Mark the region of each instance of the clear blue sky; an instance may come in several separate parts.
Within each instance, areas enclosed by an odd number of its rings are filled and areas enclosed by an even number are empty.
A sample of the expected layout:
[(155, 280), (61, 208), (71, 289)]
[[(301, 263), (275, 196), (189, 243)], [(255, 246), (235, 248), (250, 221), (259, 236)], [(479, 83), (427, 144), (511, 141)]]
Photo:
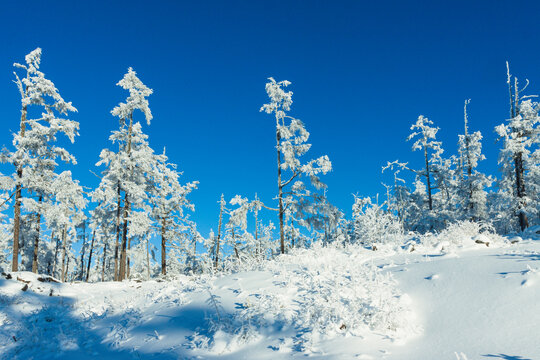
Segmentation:
[(497, 151), (493, 127), (503, 121), (508, 114), (505, 63), (509, 59), (515, 76), (531, 79), (530, 93), (540, 93), (540, 46), (538, 18), (540, 1), (483, 1), (133, 1), (4, 1), (0, 6), (0, 144), (11, 144), (11, 132), (18, 130), (19, 100), (12, 73), (12, 62), (23, 62), (26, 54), (38, 46), (43, 48), (42, 70), (54, 82), (65, 99), (72, 101), (80, 112), (72, 117), (82, 126), (75, 144), (67, 146), (80, 163), (71, 169), (85, 186), (96, 187), (98, 180), (90, 173), (102, 148), (110, 146), (107, 137), (118, 124), (109, 112), (127, 94), (115, 84), (131, 65), (154, 93), (149, 100), (155, 118), (150, 126), (142, 125), (156, 151), (166, 146), (169, 157), (184, 171), (184, 180), (200, 180), (200, 188), (190, 196), (198, 209), (193, 216), (204, 236), (217, 222), (217, 201), (222, 191), (229, 200), (236, 193), (252, 198), (256, 191), (270, 205), (276, 190), (274, 120), (258, 110), (267, 99), (264, 87), (267, 76), (290, 80), (294, 94), (293, 115), (305, 121), (313, 146), (308, 156), (329, 155), (335, 170), (323, 178), (329, 186), (328, 197), (340, 208), (350, 214), (353, 193), (372, 195), (382, 193), (380, 169), (387, 161), (397, 159), (419, 165), (421, 154), (411, 152), (407, 138), (410, 124), (422, 113), (441, 127), (440, 136), (448, 153), (455, 153), (457, 134), (462, 131), (463, 101), (471, 97), (470, 114), (471, 130), (481, 130), (485, 138), (484, 145), (488, 159), (483, 165), (486, 170), (495, 172)]

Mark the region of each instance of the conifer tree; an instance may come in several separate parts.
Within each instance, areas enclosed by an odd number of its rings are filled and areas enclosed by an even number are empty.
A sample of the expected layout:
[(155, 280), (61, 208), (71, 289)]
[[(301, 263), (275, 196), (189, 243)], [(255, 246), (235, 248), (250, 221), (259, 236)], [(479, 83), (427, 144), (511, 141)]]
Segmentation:
[(529, 84), (528, 79), (524, 87), (520, 89), (517, 78), (511, 75), (507, 64), (507, 83), (509, 91), (510, 118), (507, 123), (503, 123), (494, 129), (503, 141), (503, 147), (500, 152), (499, 163), (502, 167), (503, 173), (498, 185), (504, 202), (510, 205), (509, 211), (513, 213), (518, 218), (520, 231), (525, 230), (529, 225), (528, 213), (537, 212), (539, 199), (529, 196), (534, 194), (535, 184), (534, 176), (535, 170), (538, 166), (537, 158), (538, 148), (540, 144), (540, 118), (539, 114), (540, 105), (529, 98), (534, 97), (521, 95)]
[[(302, 164), (300, 157), (310, 149), (311, 144), (307, 143), (309, 134), (300, 120), (288, 115), (292, 102), (292, 92), (283, 90), (292, 83), (286, 80), (278, 82), (270, 77), (266, 87), (266, 91), (270, 99), (269, 103), (262, 106), (260, 110), (273, 115), (276, 123), (276, 140), (277, 162), (278, 208), (273, 210), (278, 210), (280, 229), (280, 252), (285, 254), (285, 225), (284, 218), (287, 208), (286, 209), (284, 189), (298, 177), (309, 176), (312, 184), (319, 188), (321, 183), (317, 175), (328, 173), (332, 168), (331, 163), (326, 155)], [(292, 192), (301, 191), (306, 187), (300, 180), (292, 184)], [(283, 179), (285, 172), (289, 172), (289, 179)]]
[(458, 158), (457, 162), (458, 174), (458, 197), (457, 211), (461, 214), (458, 218), (475, 221), (485, 220), (487, 216), (487, 195), (485, 188), (491, 186), (492, 179), (477, 170), (478, 163), (486, 158), (482, 153), (482, 136), (480, 132), (469, 133), (467, 106), (471, 100), (466, 100), (464, 106), (464, 135), (459, 135), (458, 146)]
[(167, 243), (176, 238), (184, 238), (183, 233), (189, 229), (185, 223), (184, 208), (194, 210), (194, 206), (188, 201), (187, 196), (192, 190), (197, 188), (198, 181), (191, 182), (183, 186), (179, 182), (180, 173), (176, 170), (176, 165), (167, 163), (168, 159), (164, 150), (163, 154), (155, 156), (155, 159), (150, 180), (151, 184), (150, 193), (151, 191), (150, 201), (152, 212), (152, 217), (159, 231), (161, 239), (161, 274), (166, 276), (167, 270)]
[(35, 213), (34, 234), (33, 271), (37, 271), (37, 254), (39, 250), (40, 229), (45, 203), (52, 199), (51, 184), (56, 176), (55, 171), (58, 159), (67, 162), (76, 163), (75, 158), (66, 150), (53, 144), (59, 133), (65, 135), (72, 143), (78, 132), (79, 124), (74, 121), (64, 118), (68, 113), (77, 111), (71, 102), (66, 102), (60, 95), (53, 82), (45, 78), (44, 73), (40, 71), (42, 49), (38, 48), (28, 54), (25, 58), (25, 64), (16, 63), (13, 65), (23, 73), (22, 78), (15, 71), (15, 81), (21, 97), (21, 115), (19, 132), (14, 135), (13, 143), (14, 151), (4, 151), (2, 155), (2, 162), (12, 163), (16, 170), (12, 176), (14, 192), (12, 271), (18, 271), (19, 242), (21, 234), (21, 205), (25, 206), (28, 211)]

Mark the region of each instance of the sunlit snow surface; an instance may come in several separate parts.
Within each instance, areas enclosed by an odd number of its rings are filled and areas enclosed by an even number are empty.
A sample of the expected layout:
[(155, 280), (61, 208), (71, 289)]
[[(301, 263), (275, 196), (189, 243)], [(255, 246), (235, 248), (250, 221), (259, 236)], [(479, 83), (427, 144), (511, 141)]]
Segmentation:
[[(470, 241), (463, 246), (436, 244), (427, 248), (419, 246), (399, 250), (383, 247), (376, 251), (356, 247), (301, 250), (250, 270), (213, 277), (180, 277), (173, 281), (160, 281), (84, 284), (62, 284), (38, 280), (38, 275), (24, 272), (12, 273), (9, 281), (2, 276), (0, 282), (0, 359), (261, 359), (313, 358), (328, 359), (456, 359), (464, 356), (468, 359), (540, 359), (538, 340), (540, 285), (540, 242), (530, 240), (512, 244), (505, 242), (488, 246)], [(22, 290), (28, 280), (28, 290)]]

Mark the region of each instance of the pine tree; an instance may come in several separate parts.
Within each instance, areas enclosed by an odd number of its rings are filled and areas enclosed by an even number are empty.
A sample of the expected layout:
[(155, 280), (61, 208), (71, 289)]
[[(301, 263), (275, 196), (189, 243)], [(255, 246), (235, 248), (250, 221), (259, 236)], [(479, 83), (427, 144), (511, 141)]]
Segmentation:
[(500, 191), (502, 195), (510, 205), (509, 211), (514, 213), (519, 221), (519, 227), (522, 232), (530, 225), (527, 213), (536, 212), (538, 199), (531, 198), (529, 192), (535, 188), (535, 180), (529, 178), (531, 174), (530, 169), (535, 169), (538, 165), (536, 159), (540, 138), (538, 134), (540, 130), (539, 104), (531, 101), (529, 96), (523, 96), (522, 92), (528, 87), (529, 81), (520, 90), (517, 78), (511, 75), (507, 64), (507, 83), (509, 91), (510, 105), (510, 118), (506, 124), (501, 124), (494, 129), (503, 141), (503, 147), (500, 152), (499, 163), (502, 167), (503, 173), (498, 185)]
[(183, 233), (189, 229), (185, 222), (184, 209), (194, 210), (194, 206), (188, 201), (187, 196), (191, 191), (197, 188), (198, 181), (191, 182), (183, 186), (179, 183), (179, 178), (181, 174), (176, 169), (176, 165), (167, 163), (168, 159), (164, 150), (163, 154), (156, 156), (151, 177), (151, 191), (150, 202), (152, 210), (152, 217), (159, 231), (161, 239), (161, 275), (167, 275), (167, 260), (166, 262), (167, 243), (176, 238), (184, 238)]
[(464, 220), (480, 221), (487, 219), (487, 194), (485, 188), (490, 186), (492, 182), (491, 178), (482, 173), (477, 170), (478, 163), (486, 158), (482, 153), (482, 136), (480, 132), (469, 133), (467, 107), (471, 100), (466, 100), (464, 106), (464, 135), (459, 135), (458, 146), (457, 170), (458, 174), (458, 188), (457, 193), (458, 203), (457, 210), (459, 214), (458, 218)]
[(427, 185), (426, 189), (428, 198), (428, 208), (431, 212), (433, 209), (433, 163), (440, 155), (442, 153), (441, 142), (436, 141), (436, 135), (439, 129), (431, 126), (434, 122), (421, 115), (418, 118), (416, 123), (412, 125), (410, 129), (414, 131), (409, 136), (407, 140), (411, 140), (418, 136), (418, 138), (414, 143), (412, 147), (413, 151), (420, 150), (424, 152), (424, 160), (425, 166), (423, 171), (416, 173), (421, 176), (424, 177)]
[(129, 272), (129, 262), (126, 256), (130, 246), (128, 240), (128, 227), (130, 219), (142, 219), (146, 213), (146, 220), (131, 224), (133, 234), (147, 233), (147, 229), (134, 226), (144, 223), (146, 227), (150, 227), (150, 220), (147, 211), (141, 211), (136, 215), (134, 208), (144, 205), (147, 197), (148, 174), (152, 173), (153, 152), (148, 145), (147, 136), (142, 131), (141, 123), (134, 121), (133, 117), (135, 110), (141, 110), (149, 126), (152, 116), (146, 97), (152, 94), (152, 90), (145, 86), (138, 78), (131, 67), (117, 85), (129, 91), (129, 95), (125, 103), (121, 103), (111, 111), (112, 115), (118, 117), (120, 127), (118, 131), (113, 131), (110, 140), (114, 143), (118, 143), (119, 148), (118, 153), (107, 149), (102, 151), (97, 166), (106, 165), (107, 169), (103, 173), (101, 183), (93, 194), (93, 200), (100, 203), (103, 208), (115, 208), (116, 228), (116, 242), (114, 252), (115, 265), (114, 280), (124, 280)]
[[(287, 114), (292, 104), (292, 91), (287, 92), (283, 89), (291, 84), (288, 80), (277, 82), (272, 78), (269, 78), (269, 82), (266, 85), (266, 91), (270, 99), (269, 103), (262, 106), (260, 110), (269, 114), (273, 114), (276, 122), (276, 142), (278, 177), (277, 176), (278, 194), (278, 208), (273, 210), (278, 210), (280, 229), (280, 252), (285, 254), (285, 228), (284, 217), (287, 209), (284, 200), (284, 188), (297, 178), (303, 175), (309, 176), (312, 184), (316, 186), (320, 183), (318, 174), (325, 174), (332, 170), (331, 163), (327, 156), (322, 156), (317, 159), (302, 164), (299, 158), (303, 155), (310, 149), (311, 145), (307, 143), (309, 138), (309, 134), (300, 120), (292, 117)], [(303, 188), (304, 184), (299, 180), (292, 185), (292, 190)], [(290, 177), (286, 180), (282, 179), (283, 173), (289, 171)]]
[[(21, 233), (21, 204), (36, 214), (34, 226), (35, 232), (32, 270), (37, 272), (37, 255), (39, 248), (40, 229), (44, 207), (44, 203), (52, 198), (50, 187), (56, 175), (54, 172), (57, 165), (57, 159), (67, 162), (76, 163), (75, 158), (64, 149), (54, 145), (58, 133), (63, 134), (72, 142), (78, 133), (79, 123), (62, 117), (76, 111), (71, 102), (66, 102), (60, 95), (54, 84), (39, 70), (41, 61), (41, 49), (37, 48), (25, 57), (26, 65), (15, 63), (14, 66), (25, 74), (22, 78), (15, 72), (15, 81), (21, 97), (21, 115), (19, 132), (14, 135), (13, 143), (14, 147), (14, 152), (3, 151), (2, 161), (13, 164), (15, 168), (12, 178), (15, 191), (13, 230), (12, 272), (18, 270), (19, 243)], [(35, 112), (36, 116), (31, 116)]]

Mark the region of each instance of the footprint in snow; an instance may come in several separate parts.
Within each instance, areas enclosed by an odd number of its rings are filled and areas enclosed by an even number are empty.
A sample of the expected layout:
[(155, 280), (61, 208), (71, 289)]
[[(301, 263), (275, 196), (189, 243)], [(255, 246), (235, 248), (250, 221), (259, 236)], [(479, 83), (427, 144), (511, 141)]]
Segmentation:
[(364, 354), (360, 354), (356, 355), (356, 358), (359, 359), (366, 360), (370, 360), (374, 359), (374, 357), (370, 355)]
[(538, 269), (534, 269), (529, 266), (527, 266), (527, 270), (523, 271), (522, 273), (526, 278), (521, 282), (521, 286), (529, 287), (530, 286), (536, 283), (536, 278), (540, 276), (540, 274), (538, 271)]

